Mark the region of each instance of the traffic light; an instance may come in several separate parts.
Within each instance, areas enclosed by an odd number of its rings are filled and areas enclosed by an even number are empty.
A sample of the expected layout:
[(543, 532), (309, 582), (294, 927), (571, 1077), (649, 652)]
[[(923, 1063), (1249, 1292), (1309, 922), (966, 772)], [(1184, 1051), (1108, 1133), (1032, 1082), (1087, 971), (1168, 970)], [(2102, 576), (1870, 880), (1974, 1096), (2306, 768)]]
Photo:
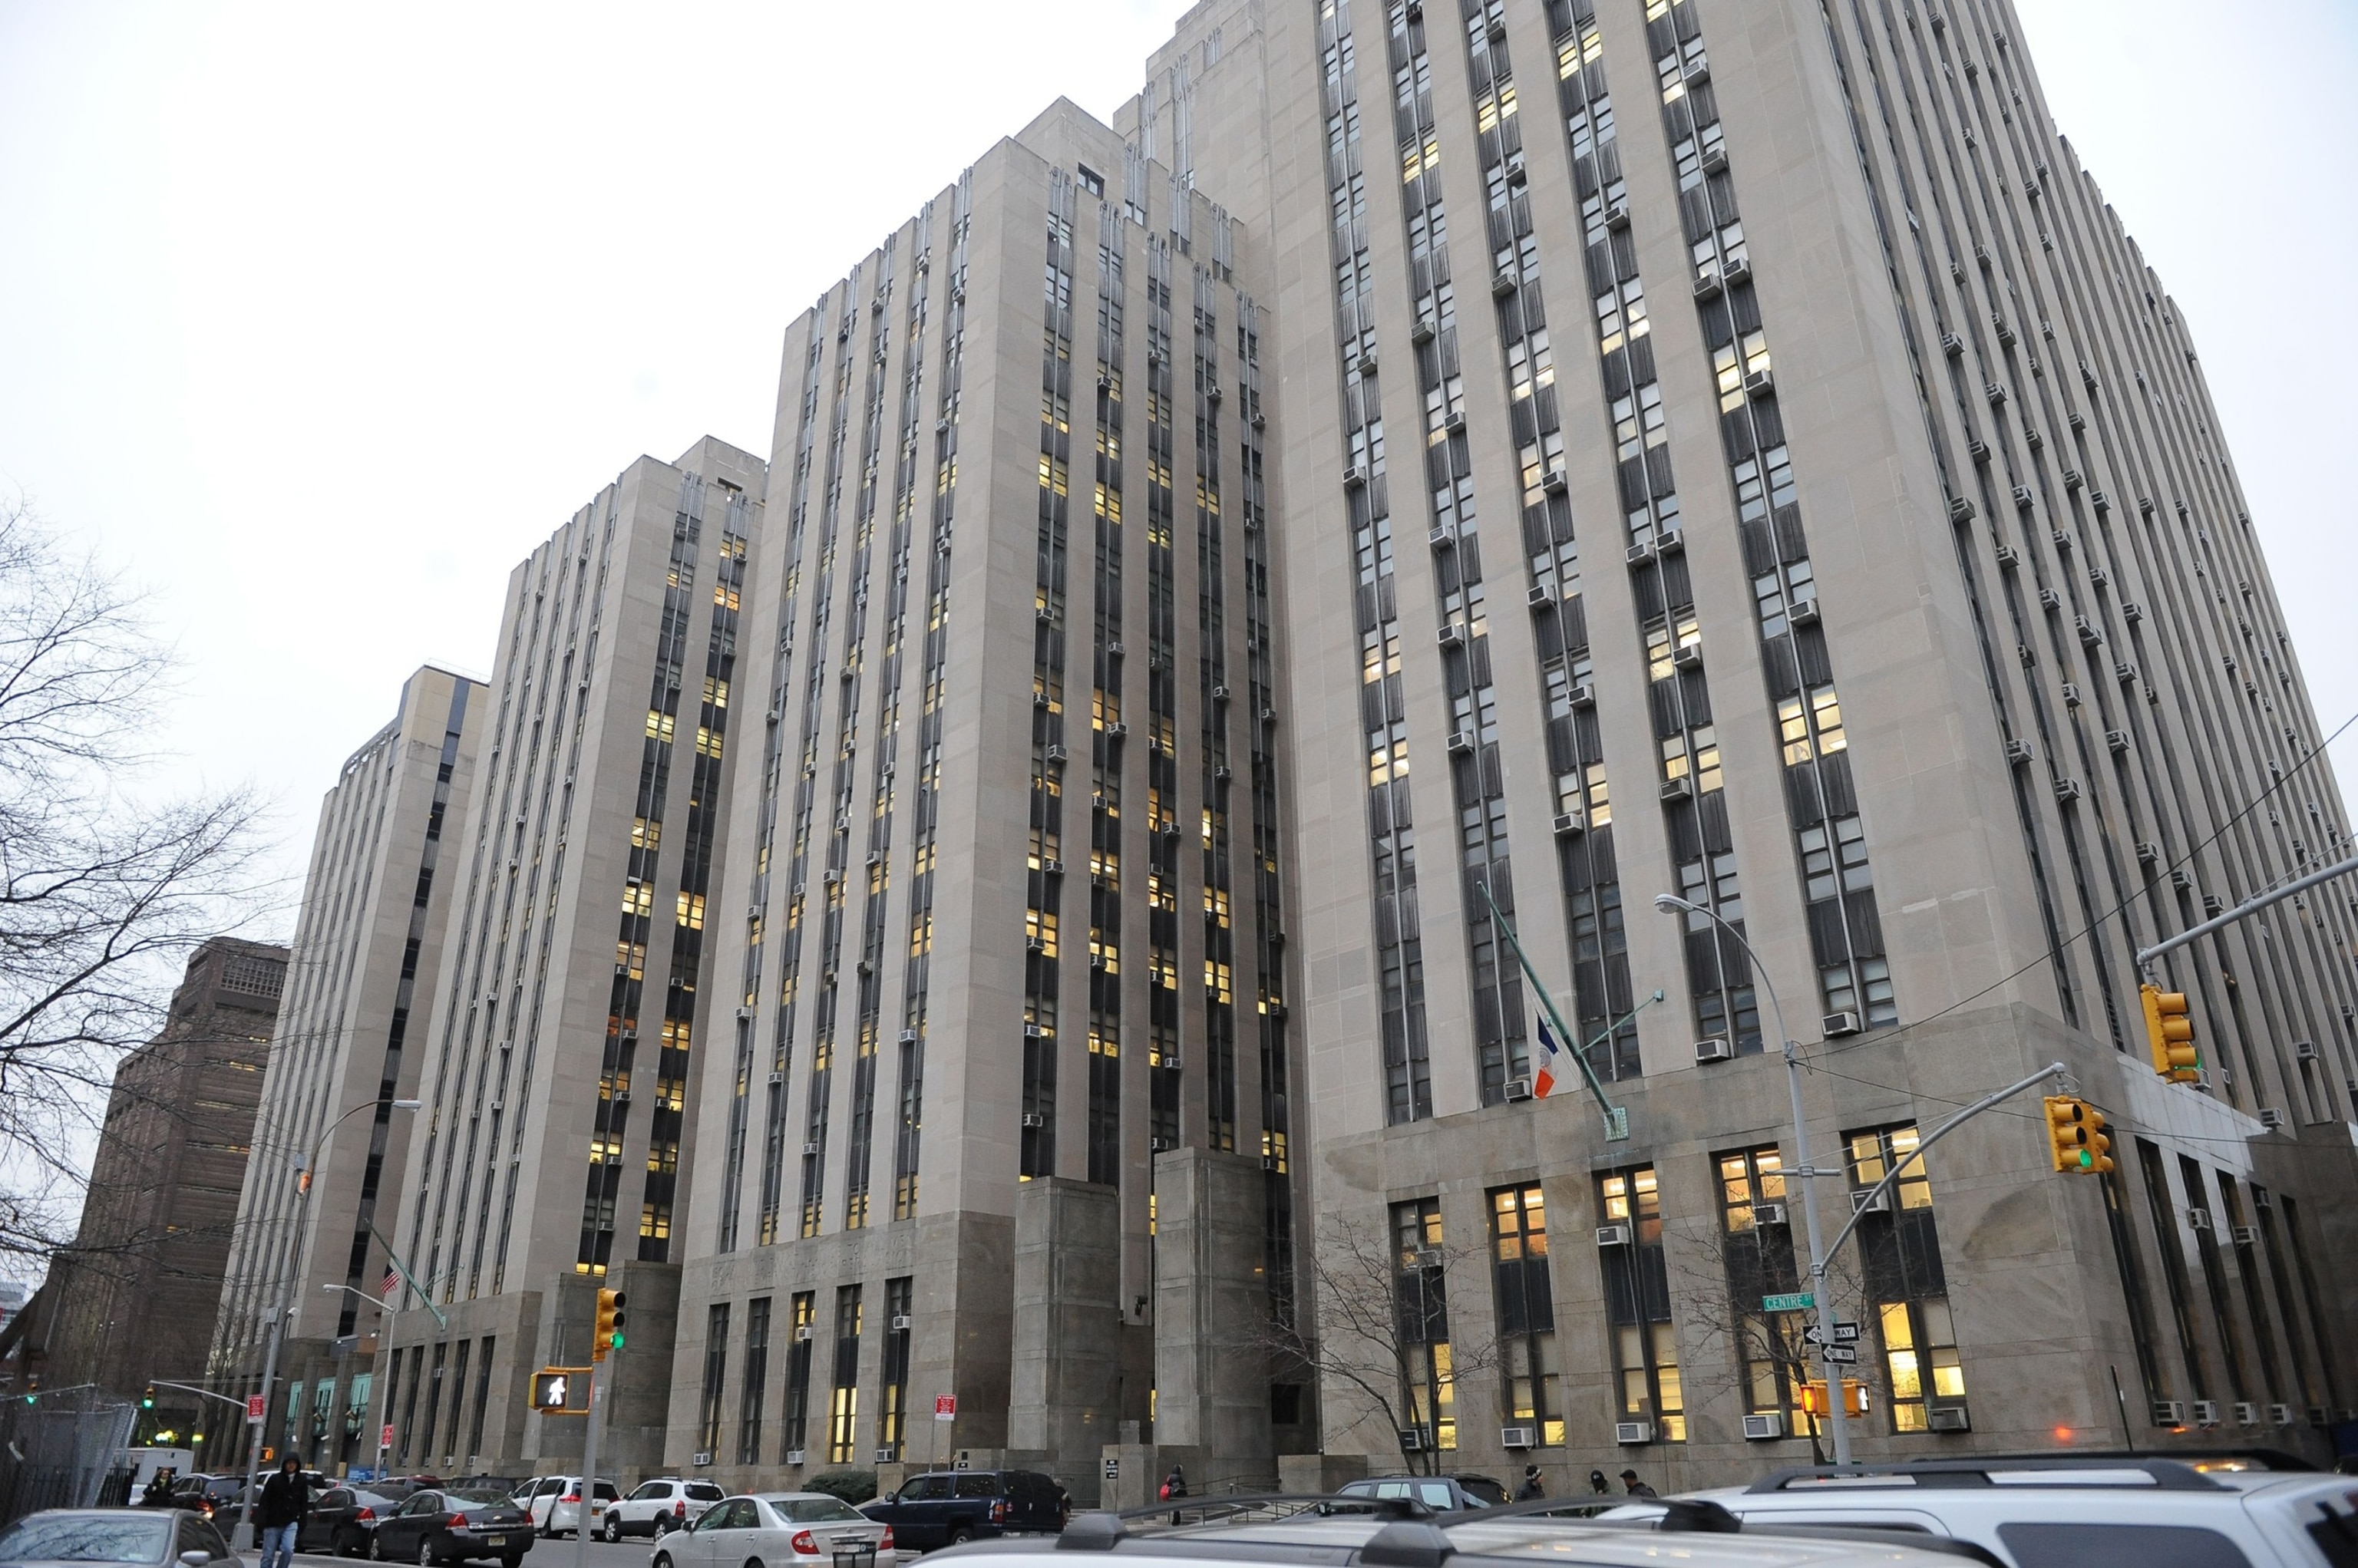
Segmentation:
[(625, 1317), (622, 1310), (626, 1298), (622, 1292), (601, 1288), (598, 1293), (595, 1327), (591, 1348), (593, 1361), (603, 1362), (610, 1350), (618, 1350), (623, 1347)]
[(2140, 987), (2151, 1061), (2157, 1075), (2175, 1082), (2191, 1082), (2198, 1075), (2200, 1065), (2186, 994), (2180, 992), (2165, 992), (2150, 983)]
[(141, 1409), (151, 1410), (155, 1408), (156, 1400), (156, 1387), (151, 1383), (146, 1387), (141, 1399)]
[(535, 1408), (546, 1413), (558, 1413), (570, 1406), (574, 1372), (569, 1369), (547, 1369), (535, 1374), (533, 1383), (533, 1403)]
[(2110, 1155), (2111, 1141), (2104, 1130), (2106, 1123), (2102, 1112), (2073, 1097), (2046, 1097), (2044, 1103), (2050, 1132), (2053, 1169), (2067, 1173), (2107, 1173), (2115, 1168)]
[[(1823, 1379), (1805, 1381), (1799, 1389), (1801, 1409), (1804, 1413), (1816, 1416), (1831, 1414), (1831, 1398), (1828, 1383)], [(1869, 1408), (1868, 1391), (1865, 1384), (1858, 1379), (1844, 1379), (1843, 1384), (1844, 1415), (1855, 1417), (1866, 1414)]]

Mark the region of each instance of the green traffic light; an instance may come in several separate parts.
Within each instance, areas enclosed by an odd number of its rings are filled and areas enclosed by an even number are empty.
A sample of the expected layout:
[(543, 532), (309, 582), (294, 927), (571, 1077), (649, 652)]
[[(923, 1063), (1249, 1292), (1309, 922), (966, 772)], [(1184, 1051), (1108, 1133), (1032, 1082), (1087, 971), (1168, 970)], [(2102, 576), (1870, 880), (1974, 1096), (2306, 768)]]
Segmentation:
[(624, 1346), (624, 1336), (621, 1331), (617, 1331), (611, 1335), (610, 1343), (612, 1349), (622, 1349)]

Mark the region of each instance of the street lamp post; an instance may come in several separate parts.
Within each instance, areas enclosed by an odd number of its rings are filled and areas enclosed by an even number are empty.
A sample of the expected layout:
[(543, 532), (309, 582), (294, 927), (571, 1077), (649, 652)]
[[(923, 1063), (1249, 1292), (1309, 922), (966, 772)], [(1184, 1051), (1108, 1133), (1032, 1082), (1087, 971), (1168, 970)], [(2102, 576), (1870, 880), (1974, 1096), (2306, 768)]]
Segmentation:
[[(319, 1158), (329, 1139), (344, 1121), (364, 1110), (374, 1110), (380, 1102), (372, 1098), (350, 1108), (324, 1128), (298, 1171), (291, 1239), (280, 1284), (277, 1303), (270, 1321), (261, 1387), (265, 1419), (252, 1423), (246, 1488), (233, 1550), (249, 1550), (255, 1544), (254, 1519), (264, 1437), (279, 1352), (287, 1318), (291, 1314), (295, 1281), (299, 1275), (303, 1244), (302, 1219)], [(421, 1103), (417, 1098), (396, 1098), (389, 1103), (395, 1110), (416, 1110)]]
[(1828, 1388), (1827, 1414), (1835, 1464), (1847, 1465), (1852, 1459), (1841, 1369), (1833, 1357), (1836, 1346), (1834, 1310), (1827, 1286), (1825, 1255), (1822, 1249), (1816, 1191), (1805, 1117), (1798, 1047), (1784, 1025), (1780, 1004), (1764, 967), (1741, 933), (1714, 911), (1671, 893), (1658, 894), (1654, 905), (1665, 913), (1683, 912), (1708, 919), (1742, 948), (1750, 961), (1755, 978), (1768, 995), (1787, 1069), (1796, 1155), (1801, 1177), (1812, 1289), (1820, 1336), (1821, 1367)]

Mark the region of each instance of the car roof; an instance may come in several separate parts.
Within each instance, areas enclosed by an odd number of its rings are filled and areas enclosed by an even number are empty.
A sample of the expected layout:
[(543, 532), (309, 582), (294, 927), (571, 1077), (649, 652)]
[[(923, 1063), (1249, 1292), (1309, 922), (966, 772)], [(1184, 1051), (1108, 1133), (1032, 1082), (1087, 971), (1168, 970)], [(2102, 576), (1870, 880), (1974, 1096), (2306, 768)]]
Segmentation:
[[(1061, 1541), (1049, 1546), (1015, 1537), (949, 1548), (947, 1555), (1010, 1555), (1090, 1547), (1130, 1556), (1236, 1562), (1335, 1564), (1378, 1563), (1406, 1568), (1436, 1568), (1444, 1559), (1594, 1563), (1605, 1568), (1659, 1568), (1666, 1554), (1663, 1533), (1654, 1529), (1616, 1528), (1513, 1508), (1460, 1516), (1451, 1524), (1372, 1513), (1322, 1517), (1304, 1510), (1282, 1518), (1171, 1529), (1154, 1528), (1152, 1516), (1169, 1513), (1168, 1506), (1129, 1519), (1104, 1513), (1081, 1514)], [(1680, 1568), (1952, 1568), (1955, 1551), (1878, 1537), (1684, 1530), (1675, 1534)], [(1286, 1499), (1307, 1509), (1318, 1499)]]

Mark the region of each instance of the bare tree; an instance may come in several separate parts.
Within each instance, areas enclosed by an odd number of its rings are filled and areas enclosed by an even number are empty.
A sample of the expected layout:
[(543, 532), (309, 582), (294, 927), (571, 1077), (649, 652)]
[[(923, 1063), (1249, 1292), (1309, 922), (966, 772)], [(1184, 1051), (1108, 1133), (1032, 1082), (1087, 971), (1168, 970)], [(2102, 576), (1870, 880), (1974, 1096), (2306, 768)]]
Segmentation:
[[(1731, 1395), (1749, 1412), (1761, 1403), (1755, 1373), (1767, 1371), (1781, 1390), (1795, 1390), (1823, 1377), (1818, 1347), (1806, 1337), (1818, 1322), (1814, 1311), (1768, 1313), (1760, 1305), (1764, 1295), (1812, 1290), (1804, 1261), (1798, 1255), (1798, 1239), (1768, 1227), (1730, 1233), (1700, 1222), (1682, 1232), (1671, 1250), (1673, 1309), (1700, 1356), (1682, 1371), (1690, 1393)], [(1840, 1321), (1858, 1321), (1866, 1303), (1863, 1281), (1847, 1254), (1830, 1260), (1824, 1288)], [(1808, 1431), (1814, 1463), (1827, 1463), (1821, 1433)], [(1866, 1356), (1849, 1377), (1865, 1380), (1872, 1370)]]
[(135, 788), (157, 760), (147, 741), (168, 691), (172, 659), (148, 625), (143, 598), (90, 557), (70, 552), (47, 524), (20, 503), (0, 503), (0, 1255), (45, 1257), (68, 1243), (110, 1086), (122, 1057), (158, 1032), (179, 967), (196, 943), (243, 925), (260, 907), (256, 804), (245, 791), (160, 797)]
[[(1410, 1473), (1438, 1475), (1442, 1455), (1433, 1437), (1437, 1413), (1413, 1404), (1412, 1391), (1431, 1386), (1433, 1346), (1444, 1343), (1448, 1379), (1455, 1383), (1498, 1369), (1500, 1355), (1496, 1336), (1468, 1313), (1449, 1313), (1447, 1281), (1487, 1264), (1487, 1249), (1481, 1246), (1418, 1249), (1412, 1260), (1401, 1252), (1388, 1228), (1351, 1216), (1323, 1217), (1308, 1267), (1313, 1320), (1272, 1321), (1266, 1347), (1281, 1369), (1309, 1373), (1325, 1390), (1341, 1392), (1360, 1410), (1357, 1422), (1380, 1421)], [(1422, 1434), (1412, 1448), (1405, 1433)]]

